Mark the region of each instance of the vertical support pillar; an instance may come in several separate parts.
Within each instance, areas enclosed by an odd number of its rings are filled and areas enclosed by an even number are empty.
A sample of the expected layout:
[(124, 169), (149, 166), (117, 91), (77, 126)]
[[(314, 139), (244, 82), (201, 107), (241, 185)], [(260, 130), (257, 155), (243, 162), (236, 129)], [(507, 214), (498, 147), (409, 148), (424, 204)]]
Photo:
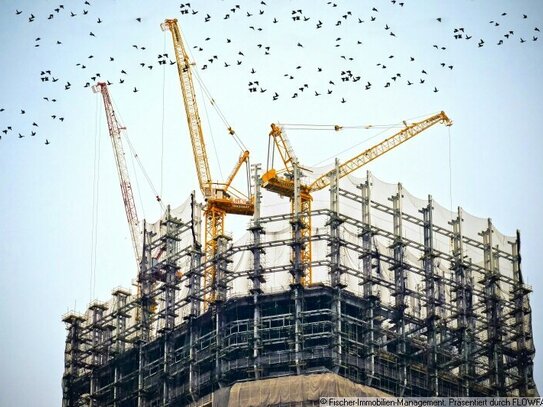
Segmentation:
[(140, 271), (138, 280), (139, 300), (139, 307), (138, 311), (140, 340), (144, 342), (148, 342), (150, 338), (150, 324), (153, 302), (152, 294), (153, 282), (152, 257), (151, 248), (152, 232), (146, 230), (146, 224), (144, 221), (144, 240), (142, 260), (140, 266)]
[(78, 395), (74, 394), (73, 381), (80, 375), (81, 357), (81, 343), (80, 332), (85, 319), (81, 316), (74, 313), (70, 313), (63, 318), (63, 321), (66, 325), (68, 332), (65, 345), (65, 368), (63, 376), (63, 394), (62, 407), (76, 407), (78, 400)]
[(187, 274), (189, 286), (188, 298), (190, 302), (190, 316), (195, 318), (200, 315), (201, 305), (200, 295), (203, 298), (201, 291), (201, 282), (202, 278), (201, 267), (202, 254), (201, 233), (201, 207), (195, 202), (195, 194), (193, 190), (191, 194), (191, 223), (192, 245), (190, 269)]
[(145, 347), (146, 343), (140, 338), (138, 341), (138, 378), (137, 401), (137, 407), (146, 407), (146, 398), (145, 383), (144, 370), (146, 366), (146, 356)]
[(104, 334), (104, 328), (102, 322), (104, 311), (108, 309), (106, 305), (96, 302), (90, 305), (89, 309), (91, 312), (91, 322), (90, 326), (91, 340), (91, 347), (90, 351), (91, 357), (91, 362), (90, 389), (89, 396), (90, 394), (90, 407), (97, 406), (97, 383), (96, 370), (104, 364), (104, 356), (103, 354), (104, 342), (103, 338)]
[(264, 232), (261, 222), (260, 216), (261, 206), (261, 191), (260, 164), (255, 164), (253, 168), (255, 206), (255, 210), (249, 230), (252, 236), (252, 244), (250, 250), (253, 257), (253, 266), (249, 275), (252, 285), (250, 292), (253, 298), (253, 338), (252, 361), (252, 368), (255, 380), (261, 377), (262, 368), (260, 358), (262, 347), (262, 341), (260, 332), (261, 326), (261, 311), (260, 296), (262, 293), (261, 284), (265, 282), (261, 261), (261, 255), (265, 253), (261, 246), (261, 236)]
[(424, 272), (424, 276), (426, 307), (426, 325), (428, 346), (427, 359), (427, 385), (429, 392), (429, 396), (437, 397), (440, 395), (439, 390), (438, 357), (437, 349), (438, 343), (438, 335), (436, 326), (439, 320), (439, 316), (436, 312), (436, 307), (441, 305), (439, 293), (439, 276), (435, 274), (434, 260), (436, 256), (433, 246), (433, 201), (431, 195), (428, 198), (428, 205), (420, 211), (423, 215), (424, 253), (422, 257)]
[(166, 232), (162, 237), (165, 247), (165, 258), (162, 263), (160, 273), (163, 283), (160, 288), (163, 296), (163, 308), (159, 315), (162, 321), (163, 325), (161, 329), (163, 349), (162, 372), (162, 405), (168, 405), (170, 398), (170, 392), (172, 383), (171, 368), (173, 357), (173, 340), (172, 336), (175, 325), (176, 311), (175, 313), (176, 293), (177, 289), (176, 282), (178, 267), (173, 258), (176, 249), (177, 237), (176, 230), (179, 226), (178, 221), (174, 221), (171, 217), (170, 207), (168, 207), (166, 218), (164, 224), (166, 228)]
[(514, 317), (514, 324), (513, 329), (516, 335), (511, 339), (516, 340), (516, 367), (518, 379), (515, 385), (521, 397), (534, 397), (533, 368), (533, 355), (535, 351), (533, 347), (533, 343), (530, 337), (531, 327), (531, 310), (528, 299), (531, 289), (528, 285), (524, 284), (521, 269), (520, 238), (520, 233), (517, 229), (515, 241), (511, 242), (513, 262), (513, 276), (514, 284), (512, 288), (511, 294), (514, 305), (514, 310), (512, 313)]
[(189, 342), (189, 393), (193, 402), (199, 399), (198, 372), (198, 360), (197, 347), (198, 335), (196, 319), (200, 314), (200, 298), (205, 298), (201, 291), (201, 281), (202, 277), (201, 268), (202, 253), (201, 236), (201, 208), (195, 201), (195, 193), (191, 193), (191, 230), (193, 241), (190, 268), (188, 277), (189, 281), (189, 289), (188, 298), (190, 302), (190, 312), (188, 316)]
[(130, 292), (120, 288), (116, 288), (113, 292), (115, 311), (114, 309), (115, 321), (115, 332), (113, 350), (114, 355), (122, 354), (125, 350), (126, 344), (126, 339), (125, 337), (127, 325), (127, 320), (130, 316), (124, 310), (127, 304), (127, 300), (130, 295)]
[(483, 238), (484, 250), (484, 277), (482, 282), (484, 283), (484, 300), (486, 305), (487, 343), (488, 375), (490, 387), (493, 389), (494, 396), (505, 396), (505, 377), (502, 344), (502, 325), (503, 321), (501, 313), (502, 301), (500, 297), (500, 279), (498, 257), (498, 252), (494, 253), (493, 240), (493, 226), (490, 218), (488, 221), (488, 226), (486, 230), (481, 233)]
[(373, 386), (378, 379), (376, 375), (376, 363), (375, 363), (377, 348), (376, 334), (379, 327), (376, 313), (380, 300), (374, 280), (373, 275), (375, 269), (380, 272), (379, 258), (378, 253), (373, 244), (374, 234), (371, 223), (371, 174), (368, 170), (365, 182), (359, 186), (361, 193), (361, 213), (362, 227), (359, 235), (362, 241), (362, 253), (359, 258), (362, 259), (362, 278), (360, 283), (363, 287), (364, 309), (364, 315), (366, 323), (366, 328), (363, 335), (363, 342), (365, 346), (364, 358), (364, 383), (368, 386)]
[(302, 374), (303, 366), (302, 354), (303, 350), (303, 282), (305, 274), (305, 265), (303, 261), (302, 254), (305, 244), (302, 235), (302, 230), (305, 226), (302, 220), (301, 199), (300, 173), (298, 163), (293, 162), (294, 178), (293, 218), (291, 221), (293, 240), (291, 244), (293, 251), (293, 256), (291, 272), (293, 279), (291, 286), (291, 291), (294, 303), (294, 323), (293, 336), (294, 351), (293, 364), (296, 374)]
[[(147, 230), (145, 221), (144, 224), (144, 239), (142, 259), (140, 266), (140, 271), (138, 280), (139, 302), (138, 314), (139, 322), (139, 337), (137, 341), (138, 351), (138, 375), (137, 398), (137, 407), (146, 407), (145, 375), (144, 374), (147, 363), (146, 350), (146, 344), (150, 341), (151, 323), (151, 316), (154, 302), (153, 293), (153, 270), (151, 246), (152, 240), (152, 232)], [(169, 217), (169, 207), (167, 214)]]
[(457, 327), (456, 334), (457, 345), (460, 361), (460, 366), (459, 373), (462, 392), (461, 395), (465, 397), (471, 397), (471, 385), (475, 377), (475, 372), (474, 361), (472, 356), (475, 325), (475, 316), (473, 310), (473, 281), (470, 263), (466, 260), (464, 252), (462, 224), (463, 220), (462, 208), (458, 207), (457, 217), (450, 222), (452, 226), (452, 235), (451, 239), (452, 247), (452, 260), (450, 266), (454, 273), (455, 279), (453, 288), (456, 293), (456, 307), (457, 311), (456, 323)]
[(222, 387), (222, 342), (224, 323), (224, 316), (223, 309), (226, 298), (226, 293), (227, 287), (226, 276), (228, 272), (228, 265), (231, 261), (227, 258), (226, 251), (228, 247), (228, 243), (231, 239), (226, 236), (222, 235), (217, 237), (217, 255), (215, 261), (216, 276), (214, 285), (215, 299), (212, 305), (215, 327), (215, 368), (214, 375), (215, 383), (218, 387)]
[[(127, 320), (130, 316), (124, 310), (127, 304), (127, 299), (131, 293), (119, 288), (114, 290), (112, 294), (115, 299), (114, 304), (115, 308), (114, 312), (115, 318), (114, 326), (113, 351), (113, 355), (118, 356), (125, 352)], [(121, 375), (118, 363), (114, 362), (114, 377), (113, 400), (113, 407), (117, 407), (119, 404)]]
[(398, 358), (398, 393), (400, 397), (405, 395), (408, 385), (408, 362), (406, 330), (405, 311), (407, 307), (406, 300), (406, 269), (407, 267), (404, 262), (404, 254), (405, 244), (403, 240), (402, 215), (402, 197), (403, 199), (402, 185), (398, 184), (398, 193), (390, 198), (393, 204), (393, 228), (394, 240), (391, 246), (394, 253), (393, 265), (389, 268), (394, 271), (394, 290), (393, 294), (395, 298), (393, 322), (397, 338), (396, 354)]
[(342, 311), (341, 307), (342, 301), (342, 291), (345, 286), (341, 279), (342, 272), (340, 251), (342, 246), (340, 234), (340, 226), (343, 222), (339, 214), (339, 159), (335, 159), (335, 170), (330, 178), (330, 217), (327, 224), (330, 232), (330, 240), (329, 244), (330, 250), (330, 278), (331, 286), (334, 292), (331, 306), (332, 322), (332, 329), (333, 371), (338, 374), (342, 365), (342, 356), (343, 352), (342, 341)]

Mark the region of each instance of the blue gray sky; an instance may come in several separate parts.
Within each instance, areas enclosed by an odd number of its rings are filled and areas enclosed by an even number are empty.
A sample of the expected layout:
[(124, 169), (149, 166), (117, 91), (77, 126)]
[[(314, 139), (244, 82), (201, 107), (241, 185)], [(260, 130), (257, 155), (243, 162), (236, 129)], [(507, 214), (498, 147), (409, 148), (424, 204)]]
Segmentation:
[[(389, 124), (423, 117), (443, 109), (455, 123), (450, 129), (437, 126), (368, 166), (375, 176), (387, 182), (401, 182), (411, 194), (423, 198), (429, 194), (445, 208), (460, 207), (478, 217), (490, 217), (501, 232), (511, 236), (520, 228), (522, 241), (522, 268), (526, 281), (533, 286), (532, 305), (536, 348), (543, 336), (543, 281), (537, 270), (543, 223), (538, 206), (542, 199), (543, 149), (539, 119), (543, 106), (541, 81), (543, 8), (539, 0), (346, 1), (203, 1), (179, 2), (131, 0), (75, 0), (63, 5), (45, 0), (21, 1), (5, 0), (0, 3), (0, 30), (2, 55), (0, 109), (0, 222), (3, 232), (0, 241), (0, 311), (1, 405), (47, 406), (60, 404), (65, 330), (60, 317), (71, 308), (83, 312), (91, 298), (108, 299), (114, 286), (130, 287), (137, 274), (100, 96), (92, 93), (90, 85), (101, 79), (111, 81), (110, 92), (146, 172), (165, 203), (177, 206), (198, 188), (179, 86), (170, 35), (159, 30), (164, 18), (177, 17), (200, 77), (232, 127), (251, 151), (253, 163), (266, 161), (267, 137), (270, 122), (350, 125)], [(335, 155), (344, 160), (388, 134), (359, 129), (346, 132), (289, 132), (295, 150), (305, 165), (331, 164)], [(204, 96), (199, 100), (214, 177), (225, 179), (239, 154), (238, 148)], [(161, 214), (151, 188), (126, 147), (140, 217), (154, 221)], [(542, 355), (536, 354), (536, 383), (543, 385)], [(242, 232), (247, 219), (232, 219), (226, 229)]]

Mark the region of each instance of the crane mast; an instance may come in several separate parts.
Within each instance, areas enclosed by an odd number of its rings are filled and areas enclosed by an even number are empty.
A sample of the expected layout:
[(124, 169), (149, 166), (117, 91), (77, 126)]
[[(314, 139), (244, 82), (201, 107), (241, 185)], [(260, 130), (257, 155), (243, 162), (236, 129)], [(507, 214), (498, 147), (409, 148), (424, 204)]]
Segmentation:
[[(176, 19), (167, 19), (161, 26), (164, 32), (168, 29), (171, 33), (175, 52), (180, 83), (193, 152), (200, 188), (206, 201), (206, 206), (204, 211), (205, 223), (205, 234), (204, 247), (206, 262), (217, 256), (218, 248), (217, 238), (225, 235), (224, 222), (227, 213), (251, 216), (254, 212), (254, 206), (253, 199), (230, 190), (232, 182), (242, 164), (248, 161), (249, 154), (248, 150), (243, 152), (226, 182), (218, 183), (212, 181), (196, 98), (192, 76), (190, 59), (184, 45)], [(210, 265), (204, 272), (204, 291), (206, 304), (215, 302), (216, 274), (216, 269), (214, 265)], [(229, 129), (230, 134), (233, 134), (233, 130)]]
[(125, 158), (125, 154), (122, 145), (121, 132), (127, 128), (122, 126), (116, 116), (108, 89), (107, 84), (103, 82), (98, 82), (93, 88), (94, 93), (101, 93), (103, 98), (107, 121), (115, 159), (124, 206), (130, 231), (133, 248), (138, 266), (142, 258), (142, 252), (141, 231), (131, 184)]
[[(431, 116), (421, 121), (408, 125), (404, 122), (405, 128), (359, 154), (337, 167), (339, 179), (351, 173), (438, 123), (442, 123), (449, 127), (453, 123), (442, 110), (440, 113)], [(294, 183), (292, 165), (296, 158), (286, 135), (278, 125), (272, 124), (272, 129), (269, 135), (273, 140), (274, 144), (282, 159), (285, 169), (279, 172), (273, 167), (261, 176), (263, 188), (280, 195), (291, 199), (291, 212), (295, 214), (294, 191)], [(312, 262), (311, 241), (311, 206), (312, 198), (311, 193), (318, 191), (330, 185), (331, 177), (335, 174), (336, 168), (320, 176), (309, 185), (300, 184), (300, 198), (299, 219), (305, 227), (302, 230), (302, 238), (307, 244), (301, 255), (302, 261), (307, 265), (307, 272), (302, 281), (304, 285), (312, 284), (311, 260)], [(336, 130), (341, 127), (336, 126)], [(286, 176), (280, 174), (284, 172)]]

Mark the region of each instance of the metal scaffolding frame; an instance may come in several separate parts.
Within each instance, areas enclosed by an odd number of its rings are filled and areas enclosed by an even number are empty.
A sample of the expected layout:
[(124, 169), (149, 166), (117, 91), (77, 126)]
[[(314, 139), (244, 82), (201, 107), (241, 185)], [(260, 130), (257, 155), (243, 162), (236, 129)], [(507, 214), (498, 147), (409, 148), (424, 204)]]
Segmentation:
[[(160, 234), (150, 225), (145, 226), (143, 254), (136, 296), (117, 288), (108, 303), (93, 303), (83, 316), (72, 312), (63, 318), (67, 328), (62, 406), (169, 406), (192, 403), (236, 382), (279, 376), (331, 372), (397, 396), (530, 396), (538, 394), (533, 379), (534, 347), (531, 326), (530, 287), (524, 283), (521, 271), (519, 232), (507, 248), (496, 244), (491, 220), (478, 236), (466, 235), (463, 209), (459, 209), (446, 227), (435, 222), (435, 204), (431, 196), (416, 216), (403, 210), (404, 190), (400, 184), (387, 203), (374, 200), (371, 174), (355, 190), (343, 189), (336, 176), (331, 179), (329, 207), (312, 210), (313, 226), (320, 219), (325, 227), (313, 232), (310, 243), (301, 232), (306, 226), (297, 212), (266, 216), (261, 215), (260, 166), (254, 166), (255, 213), (248, 228), (250, 239), (244, 244), (233, 243), (227, 236), (217, 237), (218, 254), (210, 260), (203, 257), (200, 233), (202, 208), (192, 196), (189, 214), (181, 220), (168, 209), (160, 222)], [(305, 288), (301, 282), (308, 266), (326, 268), (329, 278)], [(325, 243), (327, 254), (305, 265), (300, 254), (306, 245)], [(267, 253), (282, 247), (290, 248), (290, 262), (267, 262)], [(267, 284), (274, 273), (290, 273), (290, 284), (279, 291)], [(275, 238), (266, 232), (276, 223), (291, 224), (288, 237)], [(216, 270), (215, 287), (206, 287), (201, 284), (205, 269), (213, 265)], [(232, 295), (232, 285), (236, 279), (249, 279), (250, 287), (246, 293)], [(375, 216), (389, 216), (392, 227), (387, 230), (373, 221)], [(251, 257), (245, 268), (231, 265), (242, 252)], [(407, 237), (404, 227), (420, 228), (420, 242)], [(482, 251), (483, 264), (472, 262), (467, 249)], [(341, 211), (341, 202), (359, 208), (357, 217)], [(433, 244), (438, 237), (450, 241), (450, 250), (444, 251)], [(502, 262), (512, 265), (512, 276), (500, 272)], [(216, 295), (213, 304), (203, 305), (212, 288)], [(359, 260), (357, 267), (345, 260), (348, 255)], [(356, 231), (354, 239), (346, 237), (349, 231)], [(416, 252), (419, 262), (408, 259)]]

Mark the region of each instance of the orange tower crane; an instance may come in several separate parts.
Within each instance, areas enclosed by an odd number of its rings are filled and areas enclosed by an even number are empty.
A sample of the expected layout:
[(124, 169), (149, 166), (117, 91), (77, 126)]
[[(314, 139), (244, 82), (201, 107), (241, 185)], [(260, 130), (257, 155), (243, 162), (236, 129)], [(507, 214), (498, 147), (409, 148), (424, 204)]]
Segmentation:
[(121, 134), (126, 128), (122, 126), (116, 115), (106, 83), (100, 81), (92, 88), (94, 93), (102, 93), (110, 137), (113, 148), (115, 160), (119, 178), (120, 186), (126, 214), (130, 231), (133, 248), (138, 266), (140, 265), (142, 258), (142, 242), (141, 238), (142, 234), (139, 219), (137, 213), (131, 184), (122, 143)]
[[(284, 163), (284, 168), (278, 171), (272, 168), (262, 175), (262, 184), (264, 188), (280, 195), (291, 199), (291, 210), (293, 214), (298, 210), (300, 220), (304, 226), (302, 230), (302, 237), (307, 244), (302, 252), (302, 262), (306, 264), (307, 270), (302, 283), (307, 286), (312, 283), (311, 263), (312, 259), (311, 246), (311, 209), (312, 193), (320, 190), (330, 185), (331, 177), (335, 174), (336, 168), (320, 176), (309, 185), (300, 184), (300, 208), (295, 208), (294, 195), (295, 190), (294, 167), (298, 165), (297, 159), (288, 139), (281, 126), (272, 123), (269, 135), (273, 140), (274, 145)], [(452, 122), (443, 111), (431, 116), (421, 121), (410, 124), (404, 122), (405, 128), (374, 146), (369, 148), (337, 167), (338, 179), (349, 174), (436, 124), (441, 123), (451, 127)], [(272, 162), (270, 156), (274, 154), (272, 149), (268, 154), (268, 163)], [(342, 126), (334, 126), (335, 131), (342, 130)]]
[[(211, 173), (198, 109), (191, 68), (193, 64), (190, 59), (184, 45), (176, 19), (168, 19), (160, 26), (165, 31), (170, 31), (172, 36), (189, 132), (200, 189), (206, 201), (204, 213), (205, 217), (205, 234), (204, 249), (207, 262), (215, 257), (218, 249), (217, 238), (225, 234), (224, 224), (226, 214), (237, 214), (251, 216), (254, 212), (254, 204), (252, 198), (237, 191), (233, 191), (231, 184), (243, 163), (248, 163), (249, 152), (244, 150), (227, 180), (221, 183), (212, 181)], [(212, 265), (205, 270), (204, 277), (204, 289), (207, 294), (206, 301), (210, 303), (215, 302), (215, 284), (216, 268)], [(229, 134), (234, 135), (233, 129), (229, 128)]]

